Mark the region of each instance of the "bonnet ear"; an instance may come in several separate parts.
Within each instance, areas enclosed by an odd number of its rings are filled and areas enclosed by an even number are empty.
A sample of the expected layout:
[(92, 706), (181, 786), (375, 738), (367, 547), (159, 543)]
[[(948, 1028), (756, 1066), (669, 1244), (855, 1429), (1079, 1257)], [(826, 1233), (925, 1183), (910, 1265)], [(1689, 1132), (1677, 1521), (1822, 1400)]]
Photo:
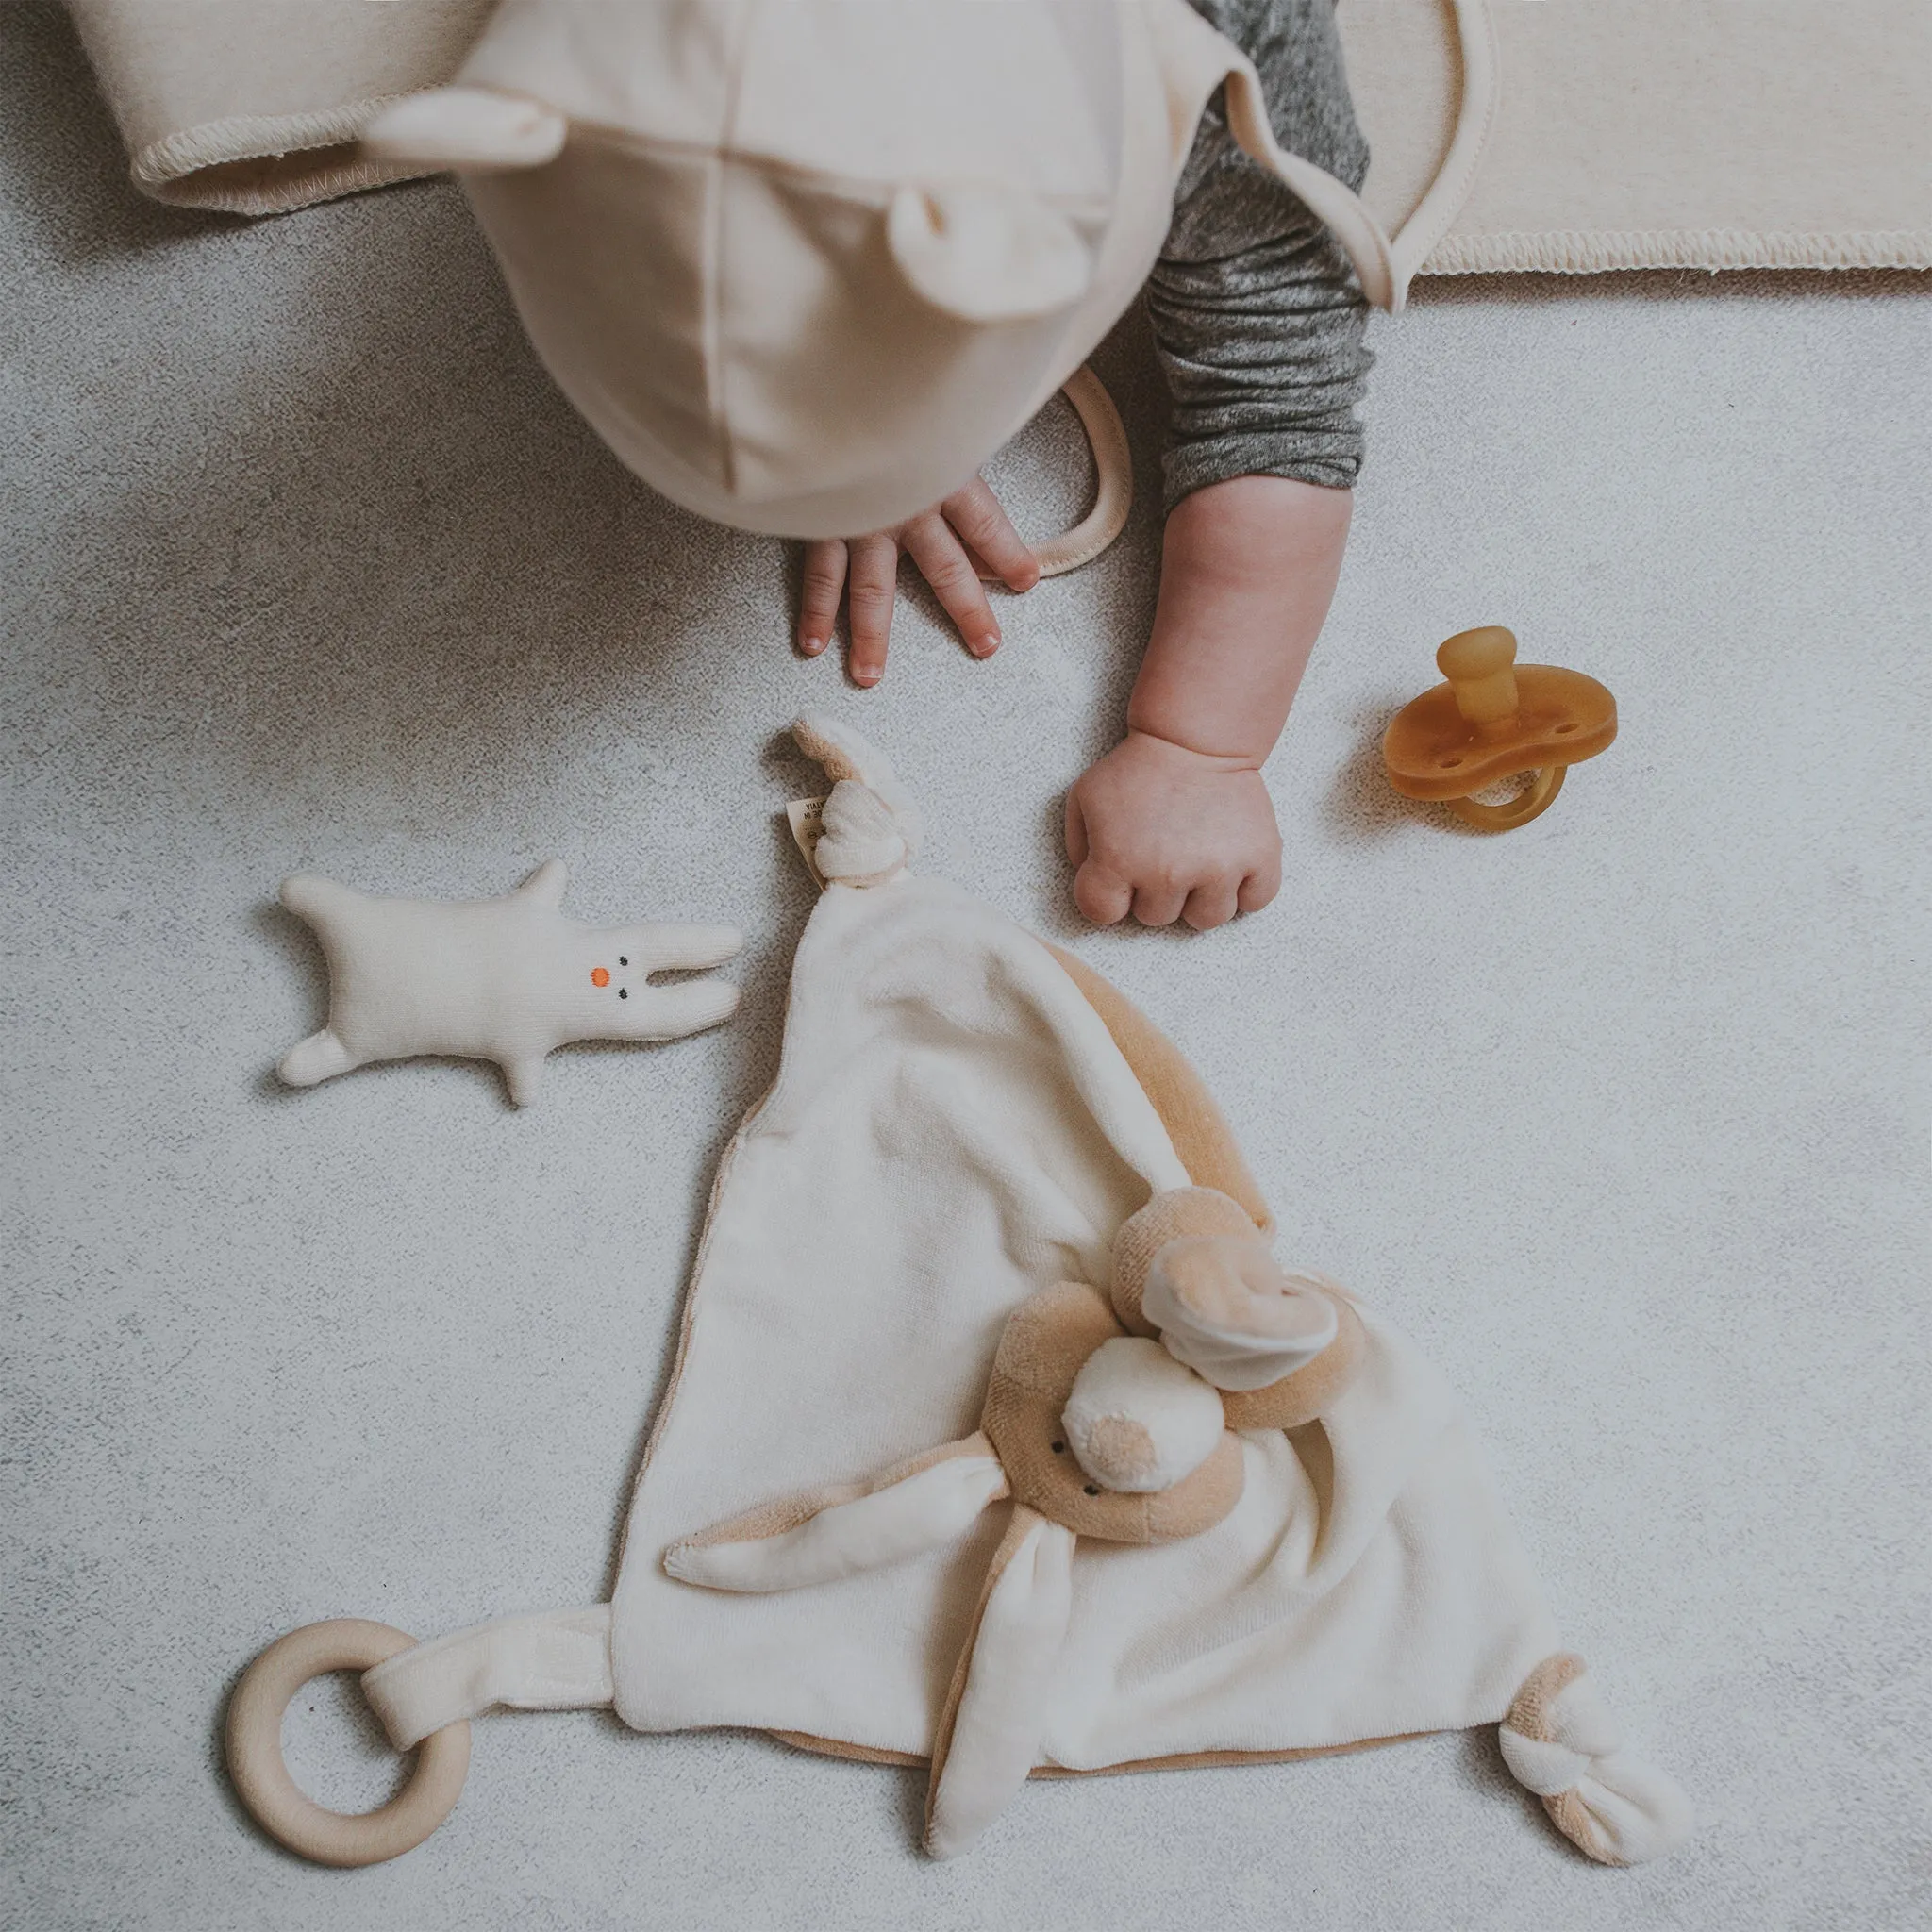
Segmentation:
[(990, 323), (1040, 317), (1069, 307), (1087, 291), (1092, 269), (1089, 247), (1067, 219), (1024, 190), (991, 183), (963, 183), (941, 186), (902, 186), (894, 194), (888, 212), (887, 240), (894, 260), (911, 287), (932, 307), (969, 323)]
[(381, 110), (366, 126), (362, 139), (364, 152), (374, 158), (432, 167), (486, 170), (520, 170), (541, 166), (554, 159), (563, 147), (568, 126), (565, 115), (539, 101), (473, 87), (450, 86), (408, 96)]

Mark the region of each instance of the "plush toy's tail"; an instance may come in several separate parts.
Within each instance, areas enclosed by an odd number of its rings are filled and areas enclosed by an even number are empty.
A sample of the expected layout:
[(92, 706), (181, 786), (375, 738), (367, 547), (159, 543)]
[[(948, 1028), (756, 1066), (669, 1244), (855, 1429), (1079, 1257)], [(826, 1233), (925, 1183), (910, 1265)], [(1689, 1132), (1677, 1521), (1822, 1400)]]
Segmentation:
[(1627, 1867), (1671, 1852), (1690, 1835), (1691, 1819), (1688, 1799), (1670, 1777), (1621, 1750), (1621, 1730), (1588, 1678), (1582, 1657), (1561, 1653), (1540, 1664), (1520, 1689), (1500, 1731), (1501, 1749), (1511, 1773), (1520, 1783), (1541, 1797), (1551, 1821), (1587, 1856), (1605, 1864)]

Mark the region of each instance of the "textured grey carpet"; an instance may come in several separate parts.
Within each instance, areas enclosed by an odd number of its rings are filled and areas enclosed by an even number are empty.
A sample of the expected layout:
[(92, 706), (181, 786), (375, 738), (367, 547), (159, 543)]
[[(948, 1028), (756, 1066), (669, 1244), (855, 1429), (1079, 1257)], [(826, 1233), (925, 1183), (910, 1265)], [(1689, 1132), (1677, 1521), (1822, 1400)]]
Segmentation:
[[(882, 691), (863, 698), (785, 651), (781, 550), (699, 526), (633, 485), (562, 407), (527, 352), (456, 194), (424, 186), (246, 229), (139, 204), (72, 42), (50, 6), (0, 2), (0, 621), (5, 626), (6, 1479), (0, 1920), (20, 1928), (862, 1927), (1906, 1927), (1928, 1923), (1924, 751), (1932, 309), (1911, 283), (1677, 280), (1440, 288), (1379, 339), (1372, 461), (1341, 600), (1271, 775), (1288, 842), (1288, 888), (1273, 911), (1207, 939), (1080, 931), (1055, 836), (1059, 791), (1113, 730), (1150, 606), (1157, 536), (1144, 512), (1104, 562), (1005, 608), (1008, 648), (976, 667), (913, 612)], [(273, 1635), (322, 1614), (367, 1613), (427, 1635), (497, 1611), (593, 1599), (667, 1353), (710, 1165), (774, 1065), (785, 967), (810, 893), (775, 813), (808, 775), (774, 736), (807, 704), (831, 704), (890, 745), (937, 828), (929, 864), (1093, 959), (1181, 1040), (1243, 1133), (1295, 1257), (1344, 1278), (1407, 1324), (1466, 1394), (1568, 1631), (1637, 1738), (1699, 1801), (1701, 1835), (1665, 1866), (1607, 1874), (1557, 1841), (1481, 1735), (1305, 1765), (1036, 1787), (968, 1861), (934, 1869), (913, 1854), (920, 1782), (731, 1734), (647, 1739), (589, 1715), (487, 1720), (456, 1818), (399, 1864), (351, 1875), (299, 1865), (247, 1826), (219, 1773), (215, 1728), (234, 1674)], [(267, 1071), (324, 1008), (316, 949), (273, 904), (279, 875), (308, 866), (380, 890), (488, 893), (559, 852), (583, 914), (735, 918), (750, 931), (741, 1018), (699, 1041), (559, 1055), (537, 1111), (511, 1114), (491, 1072), (451, 1063), (375, 1070), (289, 1095)], [(1385, 791), (1374, 741), (1449, 630), (1486, 620), (1611, 684), (1624, 734), (1533, 828), (1484, 841)], [(328, 1685), (291, 1718), (291, 1757), (325, 1801), (372, 1803), (390, 1761)], [(1000, 471), (1033, 528), (1070, 510), (1081, 486), (1066, 425), (1048, 423)], [(1106, 354), (1146, 466), (1158, 424), (1142, 337), (1129, 325)]]

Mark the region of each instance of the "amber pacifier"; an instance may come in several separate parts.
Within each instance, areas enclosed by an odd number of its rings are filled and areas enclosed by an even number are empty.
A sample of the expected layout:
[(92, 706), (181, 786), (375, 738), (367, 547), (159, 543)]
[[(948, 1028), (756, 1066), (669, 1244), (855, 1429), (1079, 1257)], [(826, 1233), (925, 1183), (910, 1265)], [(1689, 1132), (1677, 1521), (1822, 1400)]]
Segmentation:
[[(1516, 664), (1517, 640), (1507, 628), (1491, 625), (1457, 633), (1440, 646), (1436, 661), (1448, 680), (1410, 702), (1391, 721), (1382, 743), (1389, 782), (1398, 792), (1416, 799), (1446, 802), (1470, 824), (1491, 832), (1513, 829), (1539, 816), (1554, 800), (1571, 765), (1595, 756), (1613, 741), (1617, 727), (1615, 701), (1607, 687), (1583, 674), (1553, 666)], [(1520, 774), (1529, 781), (1517, 796), (1501, 803), (1484, 803), (1473, 795)]]

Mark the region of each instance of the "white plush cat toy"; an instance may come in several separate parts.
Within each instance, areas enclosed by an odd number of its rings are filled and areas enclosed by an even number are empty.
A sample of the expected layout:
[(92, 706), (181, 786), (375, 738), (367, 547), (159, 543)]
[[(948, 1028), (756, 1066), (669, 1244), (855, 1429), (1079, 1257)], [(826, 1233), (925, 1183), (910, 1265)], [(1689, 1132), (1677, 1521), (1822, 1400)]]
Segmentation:
[(583, 1040), (664, 1041), (702, 1030), (729, 1017), (738, 1005), (738, 988), (709, 978), (668, 987), (650, 984), (654, 973), (715, 967), (740, 950), (742, 936), (732, 927), (669, 924), (597, 928), (565, 917), (559, 909), (568, 876), (563, 862), (553, 858), (507, 896), (474, 901), (441, 902), (375, 896), (320, 876), (301, 874), (283, 882), (281, 902), (314, 929), (327, 956), (331, 991), (329, 1022), (285, 1055), (278, 1073), (291, 1085), (307, 1086), (375, 1061), (427, 1055), (481, 1058), (500, 1063), (514, 1105), (534, 1100), (544, 1058), (558, 1045)]

